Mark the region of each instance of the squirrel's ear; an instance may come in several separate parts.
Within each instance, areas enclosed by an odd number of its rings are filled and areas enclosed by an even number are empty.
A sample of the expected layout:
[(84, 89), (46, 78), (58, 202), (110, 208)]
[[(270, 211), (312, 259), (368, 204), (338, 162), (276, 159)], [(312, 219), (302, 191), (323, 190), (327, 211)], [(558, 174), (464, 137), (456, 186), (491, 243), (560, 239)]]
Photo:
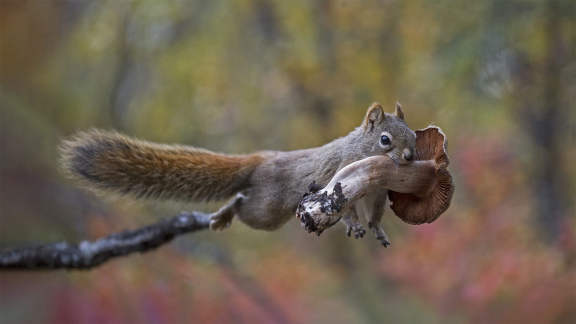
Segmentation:
[(401, 104), (398, 102), (396, 102), (395, 111), (395, 115), (399, 118), (403, 120), (405, 119)]
[(385, 115), (383, 107), (378, 103), (374, 103), (368, 108), (363, 125), (365, 130), (369, 131), (373, 130), (375, 126), (383, 122), (385, 118)]

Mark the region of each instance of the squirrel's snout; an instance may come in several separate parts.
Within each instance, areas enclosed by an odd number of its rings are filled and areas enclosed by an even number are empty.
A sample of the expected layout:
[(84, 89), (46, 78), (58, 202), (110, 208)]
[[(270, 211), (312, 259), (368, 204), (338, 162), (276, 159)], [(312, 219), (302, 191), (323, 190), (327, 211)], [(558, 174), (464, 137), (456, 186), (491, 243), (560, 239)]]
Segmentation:
[(403, 159), (407, 161), (412, 161), (413, 157), (413, 153), (412, 150), (408, 149), (404, 149), (402, 155)]

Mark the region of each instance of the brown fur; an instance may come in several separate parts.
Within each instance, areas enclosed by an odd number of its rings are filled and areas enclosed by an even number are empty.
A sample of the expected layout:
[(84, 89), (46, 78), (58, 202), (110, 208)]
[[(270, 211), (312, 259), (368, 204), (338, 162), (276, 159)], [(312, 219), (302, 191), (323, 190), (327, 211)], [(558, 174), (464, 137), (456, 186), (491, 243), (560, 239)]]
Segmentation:
[(68, 175), (83, 184), (94, 189), (132, 195), (141, 198), (175, 199), (180, 200), (210, 200), (227, 198), (244, 189), (248, 186), (247, 180), (252, 172), (263, 160), (263, 156), (258, 154), (246, 155), (231, 155), (219, 154), (202, 149), (177, 145), (161, 145), (131, 138), (117, 133), (94, 130), (80, 133), (71, 139), (63, 142), (61, 146), (62, 166)]

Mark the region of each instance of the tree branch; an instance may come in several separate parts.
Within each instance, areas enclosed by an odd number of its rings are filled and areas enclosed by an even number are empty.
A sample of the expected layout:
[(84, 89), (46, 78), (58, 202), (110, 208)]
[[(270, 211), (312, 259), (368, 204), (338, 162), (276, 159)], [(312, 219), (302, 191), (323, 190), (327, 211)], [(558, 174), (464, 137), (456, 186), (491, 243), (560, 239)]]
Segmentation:
[(122, 256), (137, 252), (147, 252), (171, 241), (176, 236), (209, 228), (209, 214), (198, 212), (183, 212), (179, 215), (136, 230), (129, 230), (107, 236), (92, 242), (88, 241), (83, 241), (78, 244), (71, 244), (63, 242), (0, 251), (0, 270), (43, 270), (66, 269), (90, 269), (100, 265), (115, 257)]

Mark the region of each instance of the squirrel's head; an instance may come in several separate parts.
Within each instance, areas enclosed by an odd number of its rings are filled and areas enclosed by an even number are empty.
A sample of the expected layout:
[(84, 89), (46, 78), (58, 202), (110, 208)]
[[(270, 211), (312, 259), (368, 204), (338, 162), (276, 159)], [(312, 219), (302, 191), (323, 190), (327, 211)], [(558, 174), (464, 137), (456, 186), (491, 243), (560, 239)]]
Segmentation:
[(409, 164), (415, 157), (415, 148), (416, 134), (407, 126), (401, 105), (397, 102), (394, 114), (385, 113), (383, 107), (378, 103), (373, 103), (368, 109), (362, 126), (364, 131), (364, 136), (366, 140), (370, 141), (371, 153), (375, 155), (387, 155), (394, 161), (399, 164)]

